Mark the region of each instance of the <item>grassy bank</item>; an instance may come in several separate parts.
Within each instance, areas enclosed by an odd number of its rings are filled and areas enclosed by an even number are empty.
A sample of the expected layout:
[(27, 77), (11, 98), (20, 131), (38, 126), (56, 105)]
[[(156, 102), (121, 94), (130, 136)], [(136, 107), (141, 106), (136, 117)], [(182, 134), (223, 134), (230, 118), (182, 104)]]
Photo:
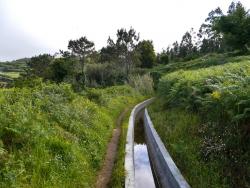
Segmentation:
[(94, 185), (97, 172), (102, 164), (106, 149), (106, 146), (110, 138), (115, 121), (120, 112), (131, 103), (132, 105), (143, 98), (130, 87), (126, 86), (113, 87), (105, 89), (92, 89), (80, 94), (73, 93), (69, 85), (54, 85), (42, 84), (41, 86), (31, 89), (24, 88), (2, 89), (0, 91), (0, 142), (0, 187), (91, 187)]
[[(202, 62), (200, 62), (198, 67), (194, 68), (177, 69), (164, 75), (159, 82), (158, 93), (162, 106), (161, 111), (167, 116), (177, 109), (177, 114), (184, 119), (182, 112), (179, 114), (178, 108), (188, 114), (193, 114), (198, 117), (200, 122), (198, 127), (192, 124), (186, 125), (196, 130), (200, 134), (191, 134), (194, 140), (197, 140), (200, 144), (195, 152), (198, 158), (183, 160), (180, 155), (176, 155), (176, 160), (192, 164), (194, 160), (200, 159), (205, 167), (208, 164), (214, 164), (215, 169), (218, 163), (219, 169), (215, 170), (219, 173), (218, 177), (222, 178), (226, 185), (230, 187), (250, 187), (250, 182), (249, 178), (250, 174), (250, 155), (249, 151), (250, 145), (249, 122), (250, 118), (250, 78), (250, 61), (248, 56), (236, 57), (225, 63), (214, 62), (212, 66), (203, 65), (207, 68), (201, 68)], [(178, 139), (185, 140), (188, 135), (185, 135), (185, 127), (178, 130), (183, 133)], [(191, 140), (186, 140), (186, 144), (196, 145)], [(185, 172), (189, 178), (189, 172), (193, 176), (192, 170)], [(185, 164), (181, 164), (180, 168), (186, 169)], [(172, 140), (170, 144), (174, 144), (179, 140)], [(204, 178), (210, 179), (209, 172)], [(173, 123), (181, 121), (177, 119), (173, 119)], [(168, 130), (168, 124), (166, 124), (164, 130)], [(179, 148), (180, 151), (185, 151), (185, 149)], [(194, 186), (199, 186), (199, 184), (191, 184)], [(215, 184), (214, 187), (222, 187)], [(185, 126), (184, 122), (180, 125)], [(161, 138), (165, 139), (164, 134)], [(189, 155), (189, 151), (185, 155)], [(213, 170), (213, 165), (209, 165), (211, 166)], [(189, 147), (188, 150), (192, 151)]]
[[(124, 166), (125, 156), (125, 150), (127, 133), (128, 123), (130, 114), (133, 107), (134, 106), (130, 106), (129, 109), (124, 117), (121, 127), (121, 133), (119, 141), (118, 150), (118, 151), (115, 162), (110, 183), (109, 182), (109, 187), (117, 188), (121, 188), (125, 187), (125, 170)], [(135, 103), (134, 105), (136, 105)]]
[(149, 108), (149, 113), (153, 123), (156, 129), (167, 149), (170, 153), (176, 164), (187, 181), (193, 188), (200, 188), (215, 187), (219, 188), (228, 187), (226, 183), (224, 178), (220, 174), (222, 173), (222, 169), (220, 169), (220, 165), (215, 162), (210, 161), (205, 163), (200, 156), (200, 150), (202, 143), (202, 139), (198, 136), (200, 135), (199, 128), (201, 124), (200, 117), (192, 113), (188, 113), (184, 110), (180, 109), (174, 109), (168, 110), (164, 109), (161, 104), (160, 100), (156, 100)]

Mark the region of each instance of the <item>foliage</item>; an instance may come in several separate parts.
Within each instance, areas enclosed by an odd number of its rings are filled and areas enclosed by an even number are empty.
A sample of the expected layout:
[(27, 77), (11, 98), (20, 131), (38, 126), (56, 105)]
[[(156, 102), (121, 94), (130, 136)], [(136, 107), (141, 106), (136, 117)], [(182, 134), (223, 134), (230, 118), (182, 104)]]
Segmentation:
[(126, 77), (126, 74), (124, 70), (120, 68), (119, 64), (110, 62), (111, 63), (93, 64), (87, 64), (86, 69), (86, 79), (87, 77), (86, 85), (89, 87), (104, 87), (123, 84)]
[(227, 177), (227, 181), (234, 186), (248, 187), (250, 183), (247, 179), (250, 173), (247, 167), (250, 163), (249, 156), (250, 154), (248, 149), (250, 145), (249, 138), (248, 122), (250, 117), (249, 110), (249, 103), (250, 89), (249, 85), (250, 67), (249, 60), (244, 60), (238, 58), (239, 63), (234, 62), (207, 68), (201, 68), (197, 70), (180, 70), (166, 75), (160, 80), (159, 87), (159, 93), (163, 98), (165, 106), (185, 108), (186, 110), (198, 113), (201, 116), (203, 124), (201, 128), (203, 144), (201, 150), (201, 156), (204, 161), (220, 161), (225, 173), (222, 175)]
[(192, 32), (193, 34), (193, 30), (192, 28), (190, 32), (187, 32), (183, 35), (182, 40), (179, 47), (179, 54), (178, 54), (180, 58), (184, 58), (185, 60), (192, 59), (195, 54), (196, 52), (197, 54), (197, 48), (194, 43), (194, 40), (192, 34), (193, 36)]
[(217, 32), (213, 29), (213, 23), (218, 19), (219, 19), (222, 14), (223, 14), (221, 9), (218, 7), (217, 9), (213, 10), (209, 13), (207, 18), (205, 19), (205, 23), (203, 23), (200, 27), (199, 31), (197, 35), (199, 39), (198, 44), (199, 51), (201, 54), (214, 53), (223, 51), (225, 47), (223, 44), (222, 36)]
[(27, 67), (27, 62), (31, 59), (25, 58), (21, 59), (15, 60), (14, 61), (0, 62), (0, 72), (23, 72), (26, 67)]
[(157, 55), (157, 63), (160, 64), (168, 64), (169, 62), (169, 56), (170, 54), (164, 50), (160, 53), (158, 54)]
[(136, 89), (137, 91), (144, 95), (148, 95), (149, 96), (153, 94), (154, 92), (154, 83), (152, 78), (149, 74), (145, 74), (141, 76), (139, 75), (131, 75), (129, 78), (129, 85)]
[(198, 32), (196, 32), (192, 29), (189, 31), (184, 33), (180, 42), (176, 41), (171, 45), (164, 51), (171, 61), (180, 61), (178, 62), (187, 61), (202, 56), (206, 54), (212, 53), (235, 52), (234, 56), (235, 55), (240, 54), (247, 54), (250, 41), (250, 29), (249, 25), (250, 21), (249, 11), (239, 2), (232, 2), (228, 9), (227, 14), (224, 14), (220, 7), (217, 8), (209, 12), (208, 17), (206, 18), (204, 23), (202, 23)]
[(141, 67), (144, 68), (152, 68), (155, 64), (156, 60), (156, 56), (154, 50), (153, 42), (152, 41), (148, 41), (144, 40), (140, 42), (139, 42), (137, 46), (137, 50), (139, 53), (139, 58), (141, 63)]
[(240, 50), (244, 52), (247, 52), (247, 47), (250, 43), (250, 15), (249, 13), (243, 6), (240, 2), (236, 3), (236, 5), (233, 1), (232, 3), (229, 7), (228, 13), (227, 15), (223, 15), (218, 19), (215, 20), (213, 24), (213, 29), (222, 34), (224, 39), (228, 46), (232, 47), (233, 50)]
[(53, 59), (54, 58), (50, 55), (48, 54), (44, 54), (42, 55), (36, 56), (31, 58), (29, 62), (27, 64), (29, 68), (29, 76), (35, 76), (40, 77), (46, 80), (50, 79), (51, 77), (51, 71), (50, 67), (52, 63)]
[(81, 66), (81, 73), (78, 73), (76, 77), (77, 87), (74, 88), (79, 91), (85, 86), (85, 73), (84, 69), (86, 58), (89, 55), (94, 52), (94, 44), (91, 40), (90, 42), (86, 37), (81, 37), (81, 38), (74, 40), (70, 40), (68, 44), (68, 48), (71, 52), (71, 55), (74, 56), (79, 57), (79, 59)]
[(104, 89), (93, 89), (83, 92), (82, 95), (77, 94), (72, 91), (70, 85), (64, 84), (57, 85), (40, 83), (42, 85), (31, 88), (24, 88), (0, 89), (0, 96), (0, 178), (0, 187), (91, 187), (94, 185), (97, 172), (101, 166), (105, 153), (107, 144), (115, 124), (115, 120), (119, 113), (129, 104), (133, 104), (142, 98), (141, 96), (130, 87), (126, 86), (115, 87)]
[(214, 66), (226, 64), (232, 62), (237, 63), (243, 61), (248, 61), (250, 60), (250, 56), (245, 56), (231, 57), (231, 55), (230, 53), (226, 54), (219, 54), (211, 53), (213, 54), (208, 54), (199, 58), (196, 58), (196, 59), (184, 62), (172, 62), (168, 64), (163, 66), (159, 66), (154, 68), (154, 71), (161, 73), (159, 74), (170, 73), (181, 69), (184, 70), (197, 70), (201, 68), (211, 67)]
[(115, 43), (110, 37), (108, 43), (113, 45), (111, 46), (115, 46), (115, 50), (120, 60), (124, 66), (126, 71), (126, 77), (128, 78), (129, 75), (133, 66), (135, 66), (133, 64), (135, 60), (136, 56), (135, 50), (137, 42), (139, 41), (139, 34), (137, 34), (135, 30), (131, 27), (128, 31), (126, 29), (122, 28), (117, 30), (117, 35), (116, 33), (117, 39)]
[(125, 178), (126, 174), (124, 166), (125, 157), (126, 151), (125, 153), (126, 143), (127, 131), (130, 113), (128, 113), (132, 110), (128, 110), (128, 111), (125, 116), (121, 126), (121, 133), (119, 141), (118, 149), (118, 153), (116, 157), (116, 158), (112, 172), (111, 180), (109, 183), (108, 187), (115, 188), (124, 188), (125, 186)]
[(12, 79), (17, 78), (21, 75), (20, 74), (19, 72), (0, 72), (1, 77), (2, 76), (6, 76), (12, 78)]
[(158, 99), (149, 107), (149, 113), (155, 128), (157, 131), (166, 147), (177, 166), (180, 170), (182, 174), (190, 185), (194, 188), (201, 188), (211, 187), (215, 188), (230, 187), (226, 184), (224, 176), (220, 174), (222, 170), (220, 167), (219, 162), (209, 161), (205, 163), (200, 156), (200, 149), (202, 145), (202, 139), (198, 136), (201, 123), (199, 116), (181, 109), (170, 109), (166, 110), (162, 104), (162, 100)]

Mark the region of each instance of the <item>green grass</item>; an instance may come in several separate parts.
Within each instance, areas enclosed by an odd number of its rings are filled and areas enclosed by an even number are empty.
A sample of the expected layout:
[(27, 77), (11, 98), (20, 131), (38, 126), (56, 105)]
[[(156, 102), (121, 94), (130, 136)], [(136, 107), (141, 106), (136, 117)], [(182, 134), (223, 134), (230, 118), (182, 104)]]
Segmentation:
[(10, 62), (0, 62), (0, 71), (3, 72), (23, 72), (24, 70), (27, 66), (27, 61), (29, 61), (29, 59), (28, 58), (24, 58), (24, 59), (15, 60)]
[(205, 163), (201, 158), (199, 154), (200, 152), (200, 148), (202, 144), (202, 140), (199, 136), (199, 131), (201, 124), (200, 117), (192, 113), (188, 113), (184, 110), (178, 109), (164, 110), (159, 99), (149, 107), (149, 113), (153, 123), (162, 140), (177, 166), (189, 184), (194, 188), (205, 188), (210, 187), (217, 188), (230, 187), (223, 180), (224, 177), (220, 173), (222, 170), (219, 165), (213, 162), (209, 162)]
[[(232, 187), (249, 187), (250, 183), (249, 179), (250, 175), (250, 154), (249, 150), (250, 144), (249, 138), (250, 138), (249, 130), (250, 112), (250, 56), (234, 57), (226, 57), (223, 60), (223, 55), (221, 55), (223, 63), (213, 59), (206, 60), (213, 62), (212, 65), (205, 68), (199, 65), (202, 65), (201, 58), (192, 61), (190, 67), (186, 61), (185, 69), (174, 68), (160, 79), (158, 87), (158, 95), (163, 106), (162, 111), (167, 110), (182, 109), (187, 113), (196, 114), (200, 119), (201, 123), (199, 130), (201, 131), (199, 135), (192, 135), (194, 139), (200, 139), (202, 143), (198, 151), (199, 156), (203, 161), (205, 166), (211, 162), (220, 166), (220, 177), (225, 177), (226, 183)], [(198, 66), (194, 66), (196, 61)], [(184, 136), (179, 138), (185, 139)], [(193, 160), (187, 161), (191, 163)]]
[(107, 144), (111, 136), (114, 125), (117, 117), (124, 108), (141, 100), (142, 96), (128, 86), (120, 86), (103, 89), (92, 89), (79, 94), (72, 92), (70, 86), (65, 84), (58, 85), (48, 84), (44, 84), (34, 88), (26, 88), (20, 89), (16, 88), (0, 90), (0, 187), (93, 187), (95, 183), (98, 171), (102, 165), (105, 154)]
[(183, 70), (197, 70), (202, 68), (206, 68), (215, 66), (222, 65), (233, 62), (235, 63), (244, 61), (248, 61), (250, 60), (250, 56), (242, 56), (232, 57), (228, 55), (224, 54), (208, 54), (208, 55), (192, 60), (184, 62), (173, 62), (166, 65), (161, 65), (154, 68), (153, 71), (160, 72), (158, 73), (164, 74), (174, 72), (182, 69)]
[(0, 75), (5, 76), (9, 77), (7, 78), (13, 78), (11, 79), (18, 78), (20, 74), (19, 72), (18, 72), (0, 72)]
[(112, 174), (111, 180), (109, 184), (109, 187), (117, 188), (121, 188), (125, 187), (125, 170), (124, 166), (125, 158), (125, 152), (126, 140), (129, 117), (131, 112), (132, 107), (130, 107), (123, 120), (121, 127), (121, 133), (119, 141), (118, 151), (114, 165), (113, 169)]

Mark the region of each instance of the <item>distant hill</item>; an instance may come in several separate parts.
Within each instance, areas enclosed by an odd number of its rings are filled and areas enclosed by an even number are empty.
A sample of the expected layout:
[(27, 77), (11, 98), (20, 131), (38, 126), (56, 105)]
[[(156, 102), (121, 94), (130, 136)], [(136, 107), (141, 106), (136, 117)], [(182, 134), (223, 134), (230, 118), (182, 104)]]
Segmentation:
[(20, 59), (12, 61), (0, 62), (0, 71), (4, 72), (15, 71), (15, 70), (19, 72), (19, 71), (23, 72), (21, 71), (25, 70), (23, 69), (27, 67), (27, 62), (31, 59), (29, 58), (23, 58), (21, 59)]
[(27, 58), (24, 58), (20, 59), (12, 61), (0, 62), (0, 88), (7, 85), (7, 84), (12, 82), (14, 78), (18, 78), (20, 74), (20, 73), (24, 72), (24, 71), (27, 66), (27, 62), (31, 59)]
[(0, 62), (0, 72), (23, 72), (24, 70), (27, 66), (27, 61), (31, 60), (28, 58), (21, 58), (23, 59), (13, 60), (15, 61)]

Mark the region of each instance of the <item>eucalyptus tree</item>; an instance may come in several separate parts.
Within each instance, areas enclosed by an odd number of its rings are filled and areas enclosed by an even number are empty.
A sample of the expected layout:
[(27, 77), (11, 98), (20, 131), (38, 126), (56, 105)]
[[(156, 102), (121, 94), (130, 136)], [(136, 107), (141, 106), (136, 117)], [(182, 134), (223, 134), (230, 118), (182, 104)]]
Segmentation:
[(233, 2), (229, 7), (227, 14), (228, 15), (223, 15), (218, 19), (213, 22), (213, 29), (218, 33), (222, 35), (224, 40), (228, 46), (229, 46), (234, 50), (239, 50), (244, 53), (248, 51), (248, 47), (250, 44), (250, 16), (249, 11), (247, 11), (245, 7), (239, 2), (235, 3)]
[(141, 63), (141, 67), (144, 68), (152, 68), (156, 62), (156, 55), (154, 49), (153, 42), (148, 40), (144, 40), (140, 42), (139, 42), (137, 46), (137, 50), (139, 54), (139, 59)]
[(72, 56), (78, 57), (80, 62), (81, 68), (81, 73), (77, 75), (76, 79), (79, 83), (83, 84), (84, 87), (85, 83), (85, 74), (84, 67), (86, 59), (87, 56), (94, 52), (94, 42), (90, 41), (85, 37), (85, 36), (75, 40), (70, 40), (68, 44), (68, 48), (70, 51)]
[(209, 12), (208, 16), (205, 20), (205, 24), (204, 22), (200, 27), (199, 32), (197, 35), (199, 39), (198, 45), (199, 51), (200, 53), (204, 54), (212, 52), (218, 52), (222, 50), (222, 44), (223, 40), (222, 39), (222, 35), (214, 30), (213, 25), (216, 20), (220, 19), (220, 18), (223, 14), (222, 10), (219, 7)]
[(135, 49), (137, 44), (139, 40), (139, 36), (133, 28), (131, 28), (127, 31), (126, 29), (122, 28), (117, 30), (117, 35), (116, 48), (119, 54), (119, 57), (124, 65), (126, 73), (127, 78), (131, 71), (131, 69), (135, 60), (135, 53), (136, 53)]

